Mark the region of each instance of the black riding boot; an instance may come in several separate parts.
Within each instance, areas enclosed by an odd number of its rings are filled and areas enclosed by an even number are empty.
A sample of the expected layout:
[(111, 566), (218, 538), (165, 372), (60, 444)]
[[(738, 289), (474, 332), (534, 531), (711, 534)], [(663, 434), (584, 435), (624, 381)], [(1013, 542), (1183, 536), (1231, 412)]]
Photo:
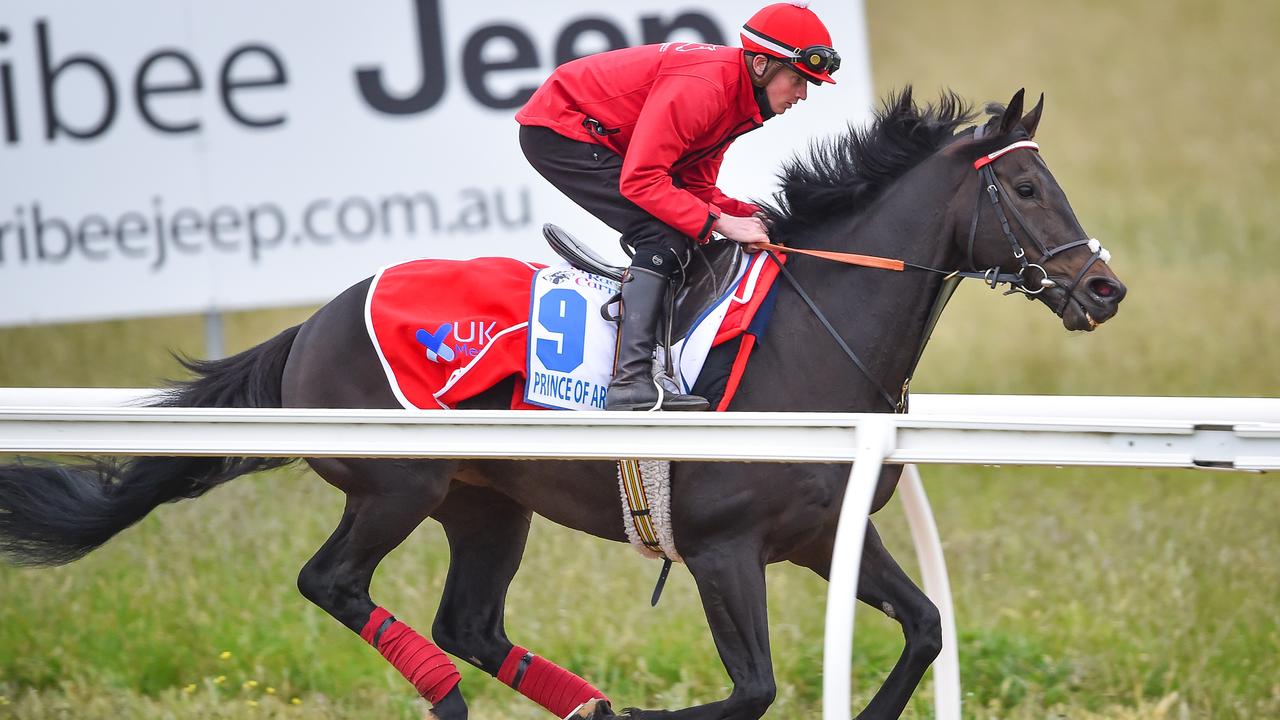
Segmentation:
[[(621, 325), (618, 336), (618, 348), (615, 373), (607, 392), (605, 404), (607, 410), (651, 410), (658, 404), (660, 394), (653, 375), (653, 358), (668, 282), (666, 277), (643, 268), (631, 267), (624, 276), (621, 291)], [(710, 403), (702, 397), (664, 392), (661, 399), (661, 407), (665, 410), (706, 410)]]

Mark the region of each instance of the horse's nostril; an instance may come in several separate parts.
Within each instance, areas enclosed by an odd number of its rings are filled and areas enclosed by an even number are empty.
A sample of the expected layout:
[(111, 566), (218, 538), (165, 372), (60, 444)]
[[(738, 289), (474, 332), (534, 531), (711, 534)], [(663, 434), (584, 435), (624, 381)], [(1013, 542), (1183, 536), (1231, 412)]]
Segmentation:
[(1096, 277), (1089, 281), (1087, 285), (1090, 292), (1097, 298), (1106, 302), (1118, 302), (1124, 295), (1125, 289), (1123, 285), (1106, 277)]

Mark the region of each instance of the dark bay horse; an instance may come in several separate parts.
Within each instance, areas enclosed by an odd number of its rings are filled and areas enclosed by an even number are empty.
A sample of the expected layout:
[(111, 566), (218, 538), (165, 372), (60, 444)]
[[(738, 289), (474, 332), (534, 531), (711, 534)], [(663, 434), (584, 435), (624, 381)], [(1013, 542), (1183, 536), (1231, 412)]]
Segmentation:
[[(1033, 143), (1044, 100), (1024, 116), (1022, 91), (979, 126), (965, 104), (949, 93), (936, 105), (917, 107), (908, 90), (886, 102), (871, 126), (816, 145), (784, 169), (778, 203), (771, 211), (774, 240), (792, 247), (889, 256), (927, 267), (892, 273), (794, 255), (786, 266), (868, 371), (861, 373), (793, 286), (780, 280), (774, 315), (744, 374), (732, 411), (890, 411), (882, 388), (899, 389), (911, 373), (946, 271), (977, 271), (1043, 302), (1069, 330), (1090, 330), (1114, 315), (1126, 290), (1107, 265), (1105, 251), (1088, 238)], [(534, 674), (567, 693), (596, 691), (584, 681), (513, 644), (504, 627), (505, 594), (521, 562), (532, 513), (605, 539), (625, 542), (613, 462), (430, 460), (305, 459), (315, 472), (348, 496), (335, 532), (299, 573), (301, 594), (376, 647), (432, 701), (439, 720), (465, 719), (467, 708), (443, 650), (492, 674), (561, 716), (615, 717), (607, 701), (556, 706), (547, 688), (527, 688)], [(789, 560), (826, 578), (848, 468), (834, 465), (684, 462), (672, 466), (671, 501), (675, 540), (699, 591), (715, 644), (734, 687), (725, 699), (676, 711), (628, 709), (623, 717), (742, 720), (761, 718), (775, 697), (767, 624), (765, 565)], [(235, 477), (287, 462), (266, 459), (149, 457), (89, 466), (18, 464), (0, 468), (0, 548), (15, 562), (33, 565), (67, 563), (94, 549), (165, 502), (196, 497)], [(229, 359), (191, 363), (197, 378), (172, 388), (166, 404), (195, 407), (397, 408), (363, 323), (366, 281), (341, 294), (301, 325)], [(902, 655), (860, 718), (897, 718), (941, 646), (938, 611), (895, 562), (869, 522), (857, 597), (901, 623), (906, 640)], [(452, 560), (429, 641), (389, 616), (368, 595), (379, 562), (428, 517), (443, 524)], [(511, 379), (465, 405), (471, 408), (506, 408), (512, 393)], [(895, 490), (900, 468), (885, 468), (873, 506), (882, 508)]]

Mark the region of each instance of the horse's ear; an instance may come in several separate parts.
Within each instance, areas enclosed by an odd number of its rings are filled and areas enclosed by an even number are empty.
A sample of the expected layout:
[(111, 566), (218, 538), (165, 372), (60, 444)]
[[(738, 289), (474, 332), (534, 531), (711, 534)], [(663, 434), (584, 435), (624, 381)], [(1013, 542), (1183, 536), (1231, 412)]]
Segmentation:
[(1004, 113), (1001, 119), (1001, 124), (999, 130), (999, 135), (1005, 135), (1011, 133), (1021, 119), (1023, 109), (1025, 90), (1020, 88), (1014, 95), (1007, 105)]
[(1037, 105), (1021, 119), (1020, 124), (1029, 138), (1034, 138), (1038, 124), (1041, 118), (1044, 102), (1044, 94), (1041, 93)]

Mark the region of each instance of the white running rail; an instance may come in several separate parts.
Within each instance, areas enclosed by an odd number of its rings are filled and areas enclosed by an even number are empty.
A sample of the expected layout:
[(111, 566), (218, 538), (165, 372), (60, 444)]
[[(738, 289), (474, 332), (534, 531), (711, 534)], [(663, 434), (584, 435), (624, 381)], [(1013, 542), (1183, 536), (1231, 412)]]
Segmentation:
[(940, 609), (944, 649), (933, 666), (936, 719), (959, 720), (961, 695), (954, 611), (938, 532), (914, 463), (1205, 468), (1248, 471), (1280, 470), (1280, 399), (1019, 396), (914, 395), (910, 415), (798, 413), (655, 414), (474, 411), (265, 410), (144, 408), (152, 391), (136, 389), (0, 388), (0, 453), (167, 455), (564, 458), (591, 459), (643, 457), (689, 460), (853, 462), (830, 572), (824, 650), (824, 718), (850, 718), (850, 678), (856, 582), (866, 519), (882, 463), (908, 463), (899, 488), (922, 569), (925, 591)]

